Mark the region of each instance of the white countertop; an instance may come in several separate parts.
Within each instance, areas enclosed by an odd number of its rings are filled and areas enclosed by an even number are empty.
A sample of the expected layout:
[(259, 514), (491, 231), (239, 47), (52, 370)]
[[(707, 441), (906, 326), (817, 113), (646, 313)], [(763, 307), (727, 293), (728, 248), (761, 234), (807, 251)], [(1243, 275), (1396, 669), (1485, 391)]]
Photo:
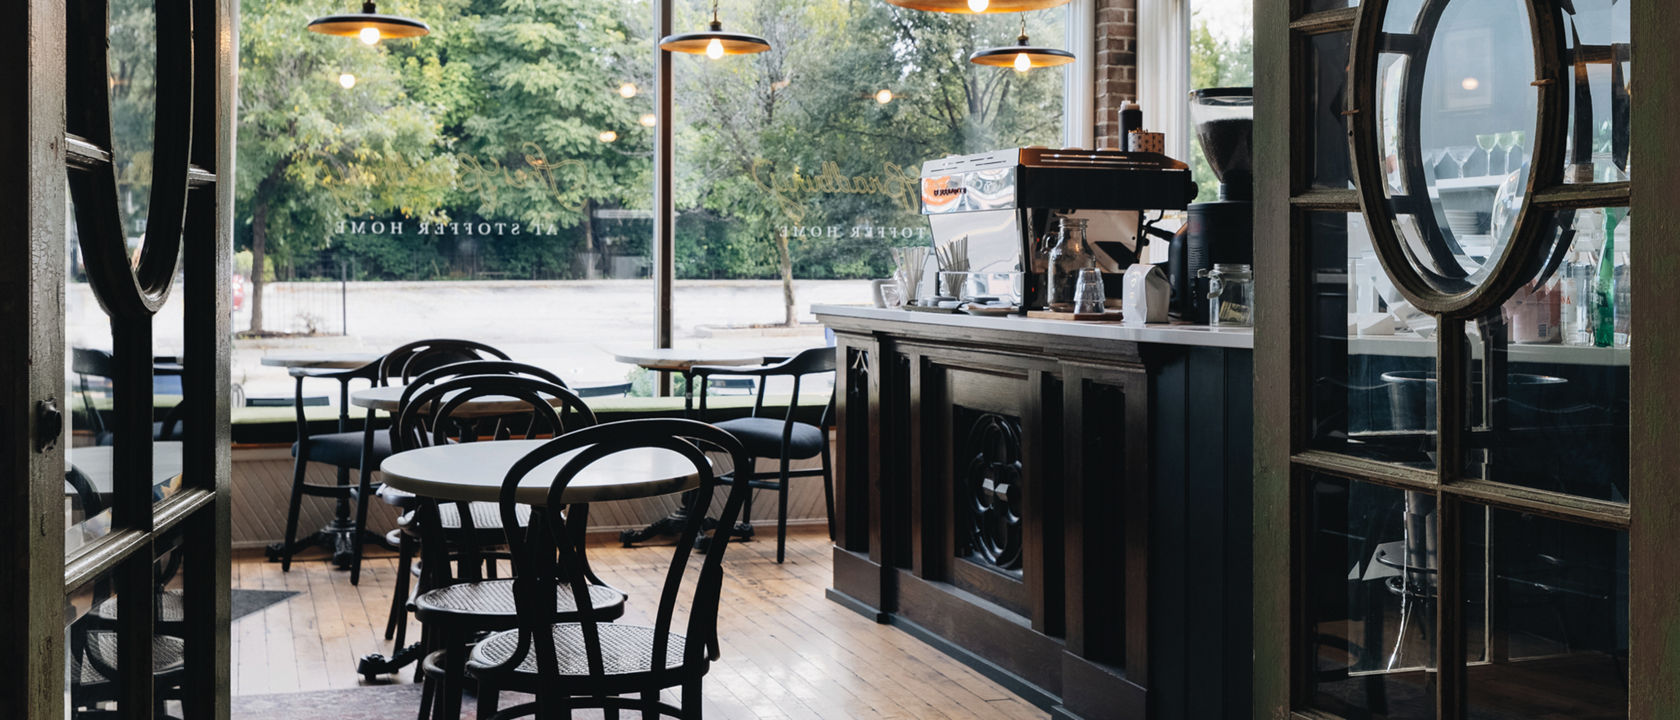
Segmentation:
[(953, 314), (909, 311), (868, 306), (816, 305), (811, 310), (821, 320), (826, 316), (886, 321), (907, 322), (959, 328), (1031, 333), (1132, 342), (1241, 349), (1253, 349), (1253, 331), (1249, 328), (1218, 328), (1189, 324), (1126, 325), (1112, 322), (1092, 322), (1040, 319), (1021, 316), (988, 317), (957, 313)]

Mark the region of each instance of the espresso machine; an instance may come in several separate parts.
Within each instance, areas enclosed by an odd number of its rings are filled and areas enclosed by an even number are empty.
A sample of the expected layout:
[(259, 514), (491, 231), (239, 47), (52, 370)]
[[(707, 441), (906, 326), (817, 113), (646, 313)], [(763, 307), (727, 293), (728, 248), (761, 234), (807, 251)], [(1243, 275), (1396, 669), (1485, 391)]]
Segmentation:
[(1149, 237), (1143, 231), (1144, 211), (1184, 209), (1198, 192), (1187, 165), (1162, 154), (1029, 147), (963, 156), (951, 156), (925, 162), (921, 177), (922, 213), (928, 217), (934, 246), (966, 237), (970, 272), (981, 273), (1020, 273), (1020, 285), (1009, 299), (1023, 313), (1045, 305), (1047, 254), (1055, 239), (1056, 219), (1063, 216), (1087, 219), (1089, 241), (1112, 300), (1119, 300), (1121, 279), (1126, 268), (1137, 262)]
[(1172, 287), (1172, 315), (1197, 323), (1209, 322), (1209, 281), (1201, 274), (1219, 264), (1253, 265), (1252, 154), (1253, 88), (1205, 88), (1191, 93), (1190, 113), (1203, 154), (1220, 183), (1217, 200), (1188, 204), (1186, 225), (1171, 240), (1167, 273)]

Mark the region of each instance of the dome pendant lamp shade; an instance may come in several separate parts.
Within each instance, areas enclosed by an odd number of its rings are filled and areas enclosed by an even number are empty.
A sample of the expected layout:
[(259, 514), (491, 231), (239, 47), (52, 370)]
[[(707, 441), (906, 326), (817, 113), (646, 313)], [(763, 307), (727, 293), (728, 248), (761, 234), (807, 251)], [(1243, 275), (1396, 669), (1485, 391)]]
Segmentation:
[(311, 20), (307, 27), (310, 31), (322, 34), (345, 37), (356, 37), (371, 45), (382, 39), (422, 37), (430, 33), (430, 29), (426, 22), (402, 16), (378, 14), (375, 1), (363, 2), (362, 12), (324, 16)]
[(1019, 12), (1052, 8), (1066, 4), (1069, 0), (886, 0), (890, 4), (908, 9), (963, 14), (986, 14)]
[(763, 38), (754, 35), (724, 31), (718, 15), (717, 0), (712, 3), (713, 17), (707, 31), (670, 35), (659, 40), (659, 48), (666, 51), (703, 55), (715, 60), (727, 55), (742, 55), (759, 53), (771, 49), (770, 44)]
[(1023, 16), (1021, 34), (1017, 37), (1017, 45), (987, 48), (976, 51), (968, 58), (972, 64), (1011, 68), (1018, 72), (1026, 72), (1034, 68), (1051, 67), (1071, 63), (1076, 59), (1073, 54), (1065, 50), (1031, 45), (1025, 30), (1025, 21)]

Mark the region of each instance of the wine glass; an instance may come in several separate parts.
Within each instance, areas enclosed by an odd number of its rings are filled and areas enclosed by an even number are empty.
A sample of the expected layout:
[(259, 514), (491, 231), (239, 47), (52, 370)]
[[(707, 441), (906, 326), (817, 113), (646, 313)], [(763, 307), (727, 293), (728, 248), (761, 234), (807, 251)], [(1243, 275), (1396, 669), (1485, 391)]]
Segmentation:
[(1521, 141), (1521, 131), (1509, 131), (1499, 134), (1497, 143), (1499, 148), (1505, 152), (1505, 169), (1506, 173), (1516, 172), (1520, 170), (1523, 164), (1522, 157), (1515, 151)]
[(1450, 146), (1445, 149), (1446, 153), (1457, 165), (1460, 179), (1466, 177), (1466, 170), (1465, 166), (1467, 162), (1473, 155), (1475, 148), (1470, 146)]
[(1486, 171), (1483, 175), (1489, 175), (1493, 174), (1492, 158), (1491, 153), (1497, 143), (1499, 135), (1495, 133), (1479, 134), (1475, 136), (1477, 145), (1484, 153), (1486, 160)]

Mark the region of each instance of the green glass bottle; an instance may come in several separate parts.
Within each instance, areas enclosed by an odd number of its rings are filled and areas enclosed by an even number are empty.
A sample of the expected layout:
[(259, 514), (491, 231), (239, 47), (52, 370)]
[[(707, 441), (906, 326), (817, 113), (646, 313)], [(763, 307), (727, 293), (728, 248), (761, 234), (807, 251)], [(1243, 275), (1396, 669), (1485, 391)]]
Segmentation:
[(1593, 344), (1598, 347), (1610, 347), (1614, 345), (1615, 335), (1615, 233), (1625, 210), (1607, 207), (1604, 211), (1605, 225), (1605, 240), (1597, 271), (1597, 276), (1593, 293)]

